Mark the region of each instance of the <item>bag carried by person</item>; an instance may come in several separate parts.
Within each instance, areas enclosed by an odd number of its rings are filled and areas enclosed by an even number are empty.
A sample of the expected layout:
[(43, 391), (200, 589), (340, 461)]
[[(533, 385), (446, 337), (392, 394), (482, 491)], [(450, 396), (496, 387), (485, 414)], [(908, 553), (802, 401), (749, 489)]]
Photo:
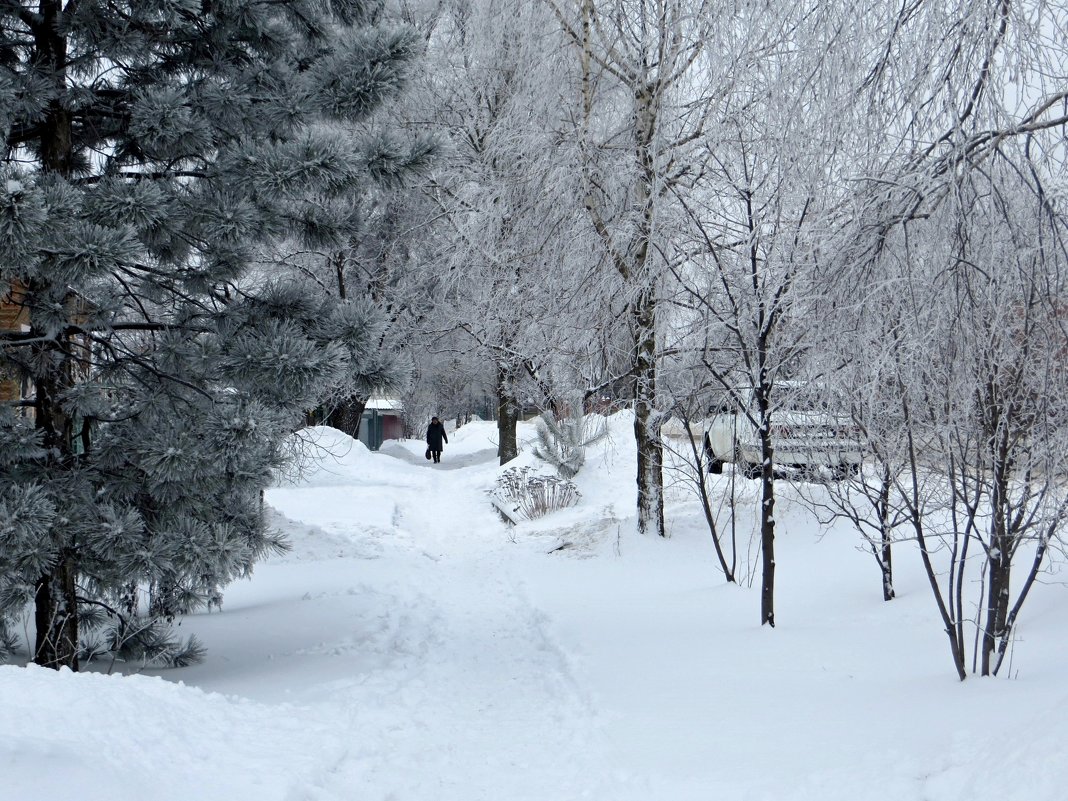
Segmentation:
[(431, 451), (429, 447), (428, 447), (425, 453), (425, 458), (429, 461), (432, 457)]

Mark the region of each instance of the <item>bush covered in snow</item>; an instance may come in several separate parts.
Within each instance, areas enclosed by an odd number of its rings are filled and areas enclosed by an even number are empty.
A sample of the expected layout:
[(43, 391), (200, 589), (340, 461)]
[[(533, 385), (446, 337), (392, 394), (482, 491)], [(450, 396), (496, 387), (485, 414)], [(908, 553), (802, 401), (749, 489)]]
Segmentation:
[(490, 491), (491, 500), (499, 511), (512, 522), (537, 519), (557, 510), (575, 505), (580, 497), (579, 491), (571, 481), (553, 476), (538, 474), (530, 466), (507, 469), (498, 477), (495, 488)]

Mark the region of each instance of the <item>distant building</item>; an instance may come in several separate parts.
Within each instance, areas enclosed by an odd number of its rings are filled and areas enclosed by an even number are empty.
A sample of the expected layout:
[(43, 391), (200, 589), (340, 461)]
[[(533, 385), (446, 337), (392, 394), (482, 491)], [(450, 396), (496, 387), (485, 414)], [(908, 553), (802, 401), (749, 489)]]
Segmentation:
[(404, 438), (404, 428), (403, 405), (398, 399), (381, 397), (374, 394), (368, 401), (364, 409), (359, 430), (359, 439), (371, 450), (378, 450), (385, 440)]
[[(25, 289), (21, 284), (15, 283), (6, 294), (0, 295), (0, 332), (11, 332), (24, 333), (30, 330), (28, 310), (24, 303)], [(0, 365), (0, 403), (8, 403), (15, 404), (25, 400), (31, 396), (32, 390), (28, 379), (20, 375), (14, 370)]]
[[(27, 286), (16, 279), (6, 290), (0, 289), (0, 332), (25, 334), (31, 331), (30, 310), (27, 301)], [(31, 376), (10, 363), (0, 363), (0, 403), (13, 405), (21, 408), (24, 414), (31, 415), (35, 389)], [(68, 361), (66, 367), (66, 379), (73, 383), (87, 380), (93, 369), (94, 355), (86, 337), (79, 334), (66, 336)], [(84, 323), (90, 314), (93, 305), (72, 291), (66, 295), (65, 303), (71, 322), (76, 325)]]

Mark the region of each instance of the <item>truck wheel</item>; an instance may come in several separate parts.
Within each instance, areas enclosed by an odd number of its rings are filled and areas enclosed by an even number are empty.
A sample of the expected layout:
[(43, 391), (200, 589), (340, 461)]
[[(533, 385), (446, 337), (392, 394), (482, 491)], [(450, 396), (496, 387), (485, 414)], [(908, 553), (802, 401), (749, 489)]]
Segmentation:
[(743, 465), (743, 475), (749, 479), (757, 479), (761, 478), (762, 472), (760, 465), (746, 462)]
[(705, 457), (708, 463), (708, 472), (711, 474), (721, 474), (723, 469), (724, 462), (716, 457), (711, 444), (707, 431), (703, 438), (703, 449)]

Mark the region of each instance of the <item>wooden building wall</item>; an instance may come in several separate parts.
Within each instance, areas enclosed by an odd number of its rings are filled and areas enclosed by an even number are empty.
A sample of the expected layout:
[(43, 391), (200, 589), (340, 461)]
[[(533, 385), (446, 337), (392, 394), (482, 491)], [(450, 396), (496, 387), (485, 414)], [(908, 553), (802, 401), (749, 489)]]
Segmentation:
[[(29, 325), (29, 312), (23, 303), (24, 289), (20, 284), (15, 284), (9, 291), (0, 297), (0, 331), (10, 331), (19, 332), (27, 329)], [(8, 403), (21, 400), (23, 396), (22, 382), (19, 376), (12, 374), (5, 373), (3, 366), (0, 366), (0, 403)]]

